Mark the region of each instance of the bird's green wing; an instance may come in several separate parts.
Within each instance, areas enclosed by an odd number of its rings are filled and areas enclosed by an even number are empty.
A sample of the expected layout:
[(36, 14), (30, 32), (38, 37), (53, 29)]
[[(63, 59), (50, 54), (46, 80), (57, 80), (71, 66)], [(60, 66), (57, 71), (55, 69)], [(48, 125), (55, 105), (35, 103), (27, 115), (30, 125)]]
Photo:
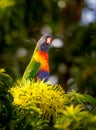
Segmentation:
[(22, 80), (28, 80), (34, 78), (38, 72), (40, 67), (40, 62), (38, 62), (34, 59), (32, 59), (32, 60), (28, 65), (24, 73)]

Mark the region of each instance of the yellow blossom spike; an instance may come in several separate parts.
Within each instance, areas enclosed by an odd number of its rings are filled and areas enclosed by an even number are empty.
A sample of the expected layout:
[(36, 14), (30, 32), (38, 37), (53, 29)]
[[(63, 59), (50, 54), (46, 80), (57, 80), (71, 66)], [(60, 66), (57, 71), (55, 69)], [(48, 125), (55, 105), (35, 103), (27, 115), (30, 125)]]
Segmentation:
[(60, 112), (61, 114), (64, 108), (64, 103), (66, 100), (65, 93), (63, 89), (62, 89), (60, 85), (55, 85), (53, 86), (49, 85), (49, 83), (48, 82), (44, 83), (44, 81), (39, 81), (39, 79), (36, 83), (33, 79), (32, 81), (28, 80), (29, 81), (26, 81), (21, 84), (21, 83), (22, 82), (18, 81), (15, 86), (10, 89), (10, 92), (14, 98), (13, 104), (15, 105), (19, 105), (22, 108), (28, 109), (29, 105), (32, 109), (34, 106), (40, 109), (42, 113), (42, 116), (45, 118), (50, 118), (52, 116), (55, 118)]

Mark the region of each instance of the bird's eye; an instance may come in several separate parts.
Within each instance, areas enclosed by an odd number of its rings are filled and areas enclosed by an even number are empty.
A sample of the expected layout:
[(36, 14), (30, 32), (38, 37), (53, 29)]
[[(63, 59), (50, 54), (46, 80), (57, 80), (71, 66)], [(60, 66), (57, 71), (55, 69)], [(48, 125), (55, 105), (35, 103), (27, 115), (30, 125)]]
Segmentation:
[(47, 45), (51, 44), (52, 40), (52, 38), (51, 37), (47, 37), (46, 44), (49, 44)]

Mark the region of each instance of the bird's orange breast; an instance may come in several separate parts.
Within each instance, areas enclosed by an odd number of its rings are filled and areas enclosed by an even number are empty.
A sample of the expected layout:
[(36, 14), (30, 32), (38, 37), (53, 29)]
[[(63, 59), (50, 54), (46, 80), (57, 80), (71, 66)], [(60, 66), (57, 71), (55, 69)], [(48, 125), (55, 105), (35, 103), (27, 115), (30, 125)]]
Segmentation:
[(45, 70), (43, 71), (49, 72), (51, 70), (49, 70), (48, 57), (48, 53), (43, 51), (39, 51), (35, 52), (35, 53), (33, 57), (37, 62), (40, 62), (41, 66), (40, 65), (40, 70)]

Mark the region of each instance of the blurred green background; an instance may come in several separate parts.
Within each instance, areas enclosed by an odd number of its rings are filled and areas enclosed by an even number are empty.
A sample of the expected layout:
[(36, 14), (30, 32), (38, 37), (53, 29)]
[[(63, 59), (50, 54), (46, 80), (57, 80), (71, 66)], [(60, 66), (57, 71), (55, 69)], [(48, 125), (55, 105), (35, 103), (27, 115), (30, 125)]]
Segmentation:
[(8, 74), (13, 77), (14, 81), (18, 78), (22, 77), (24, 71), (26, 67), (29, 62), (34, 50), (36, 43), (42, 34), (49, 33), (53, 35), (54, 39), (51, 47), (49, 51), (49, 61), (51, 72), (49, 80), (50, 80), (52, 84), (58, 83), (67, 91), (74, 89), (82, 93), (86, 93), (95, 96), (96, 94), (96, 0), (17, 0), (0, 0), (0, 68), (5, 68)]

